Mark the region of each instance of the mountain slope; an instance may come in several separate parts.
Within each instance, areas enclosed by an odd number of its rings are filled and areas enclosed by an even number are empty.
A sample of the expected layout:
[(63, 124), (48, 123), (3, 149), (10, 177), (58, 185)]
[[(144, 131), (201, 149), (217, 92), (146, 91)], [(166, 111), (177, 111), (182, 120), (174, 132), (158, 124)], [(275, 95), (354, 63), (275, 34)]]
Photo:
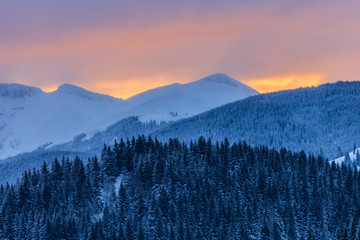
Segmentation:
[(140, 121), (145, 122), (152, 120), (159, 122), (164, 121), (175, 121), (183, 118), (190, 117), (213, 108), (254, 95), (259, 94), (257, 91), (235, 80), (224, 74), (217, 73), (209, 76), (197, 81), (186, 84), (179, 84), (177, 83), (161, 87), (144, 92), (127, 99), (127, 102), (132, 106), (129, 110), (107, 119), (113, 123), (125, 117), (132, 116), (138, 116)]
[(40, 168), (43, 163), (51, 164), (53, 159), (72, 158), (76, 156), (86, 159), (95, 155), (100, 158), (102, 149), (104, 144), (110, 145), (112, 144), (121, 137), (125, 139), (144, 134), (145, 136), (153, 133), (169, 124), (170, 123), (163, 122), (159, 124), (154, 121), (144, 123), (144, 122), (139, 121), (138, 117), (129, 117), (119, 121), (105, 129), (104, 131), (100, 131), (90, 137), (86, 137), (86, 134), (81, 134), (74, 137), (72, 141), (52, 146), (40, 147), (33, 151), (6, 158), (0, 162), (0, 184), (5, 184), (6, 182), (13, 183), (20, 177), (22, 172), (28, 169)]
[[(16, 154), (20, 152), (32, 150), (41, 145), (51, 143), (59, 143), (65, 140), (68, 141), (75, 135), (92, 129), (92, 124), (113, 112), (116, 109), (125, 108), (123, 100), (89, 92), (71, 85), (61, 85), (57, 91), (50, 93), (45, 93), (40, 90), (36, 91), (32, 94), (24, 94), (23, 89), (32, 89), (29, 87), (19, 85), (11, 88), (7, 95), (1, 95), (0, 100), (0, 158)], [(12, 96), (19, 96), (15, 98)]]
[(333, 84), (327, 84), (316, 87), (285, 91), (254, 96), (240, 101), (234, 102), (188, 119), (181, 120), (157, 131), (154, 135), (161, 139), (165, 139), (175, 136), (185, 141), (189, 141), (199, 136), (209, 137), (219, 140), (226, 136), (232, 141), (243, 140), (256, 145), (262, 144), (279, 148), (283, 146), (293, 150), (303, 150), (317, 154), (323, 154), (327, 157), (332, 158), (336, 155), (336, 151), (339, 147), (344, 151), (351, 151), (354, 143), (360, 144), (360, 82), (340, 82)]
[(158, 122), (165, 121), (173, 121), (200, 113), (221, 105), (259, 93), (245, 85), (223, 74), (215, 74), (201, 80), (187, 84), (174, 84), (151, 90), (137, 95), (127, 100), (118, 99), (109, 96), (91, 92), (76, 86), (68, 84), (63, 84), (54, 92), (46, 93), (37, 88), (16, 84), (0, 84), (0, 159), (33, 150), (40, 146), (57, 144), (70, 141), (75, 136), (85, 132), (89, 137), (98, 131), (104, 129), (120, 120), (130, 116), (138, 116), (141, 121), (146, 122), (153, 120)]

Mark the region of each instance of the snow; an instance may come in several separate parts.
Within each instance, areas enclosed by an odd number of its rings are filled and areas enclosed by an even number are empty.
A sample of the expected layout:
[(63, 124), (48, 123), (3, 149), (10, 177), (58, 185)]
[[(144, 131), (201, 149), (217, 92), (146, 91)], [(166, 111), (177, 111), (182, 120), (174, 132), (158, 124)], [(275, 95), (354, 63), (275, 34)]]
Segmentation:
[(51, 93), (47, 93), (41, 92), (35, 95), (16, 98), (0, 97), (0, 110), (1, 114), (0, 119), (1, 132), (0, 137), (0, 158), (14, 155), (21, 152), (30, 151), (44, 144), (51, 143), (60, 143), (66, 140), (71, 140), (75, 135), (92, 130), (92, 123), (98, 121), (107, 115), (113, 113), (114, 109), (118, 109), (125, 108), (123, 100), (115, 99), (109, 97), (100, 101), (97, 99), (91, 99), (67, 92), (57, 91)]
[(173, 121), (192, 116), (219, 106), (257, 94), (258, 92), (243, 84), (223, 74), (214, 74), (198, 81), (185, 84), (173, 84), (150, 90), (132, 97), (126, 100), (116, 98), (109, 96), (88, 91), (82, 88), (69, 84), (62, 84), (55, 92), (45, 93), (41, 89), (17, 84), (0, 84), (0, 159), (15, 155), (24, 152), (32, 151), (40, 146), (49, 146), (66, 142), (71, 140), (76, 136), (82, 133), (87, 133), (87, 137), (126, 117), (138, 115), (140, 120), (144, 122), (154, 120), (158, 122), (165, 121)]
[[(352, 151), (348, 153), (350, 160), (350, 162), (353, 162), (357, 160), (356, 158), (356, 154), (359, 153), (360, 153), (360, 148), (356, 148), (358, 149), (355, 149), (355, 151)], [(330, 162), (334, 162), (333, 161), (337, 164), (342, 164), (345, 160), (345, 156), (341, 156), (343, 157), (340, 157), (330, 161)]]
[(139, 116), (139, 118), (142, 122), (146, 122), (150, 120), (163, 121), (173, 121), (192, 116), (219, 106), (242, 99), (246, 97), (258, 94), (258, 92), (251, 88), (231, 78), (224, 74), (214, 74), (198, 81), (185, 84), (174, 84), (147, 91), (128, 99), (131, 102), (137, 106), (124, 113), (127, 116)]
[(10, 84), (4, 84), (0, 83), (0, 96), (4, 97), (17, 98), (22, 98), (28, 96), (30, 96), (41, 93), (42, 91), (41, 89), (33, 87), (23, 85), (14, 83)]

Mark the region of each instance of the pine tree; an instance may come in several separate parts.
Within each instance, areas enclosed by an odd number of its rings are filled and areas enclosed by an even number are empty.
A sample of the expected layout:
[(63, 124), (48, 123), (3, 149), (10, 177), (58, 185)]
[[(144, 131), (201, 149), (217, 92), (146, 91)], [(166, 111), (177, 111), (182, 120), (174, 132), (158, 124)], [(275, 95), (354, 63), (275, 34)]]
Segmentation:
[(111, 179), (117, 176), (118, 172), (117, 171), (116, 161), (114, 153), (112, 151), (110, 146), (108, 146), (104, 145), (101, 156), (101, 165), (104, 175), (110, 178)]
[(140, 221), (138, 226), (137, 237), (136, 239), (139, 240), (145, 240), (145, 236), (142, 225), (141, 221)]

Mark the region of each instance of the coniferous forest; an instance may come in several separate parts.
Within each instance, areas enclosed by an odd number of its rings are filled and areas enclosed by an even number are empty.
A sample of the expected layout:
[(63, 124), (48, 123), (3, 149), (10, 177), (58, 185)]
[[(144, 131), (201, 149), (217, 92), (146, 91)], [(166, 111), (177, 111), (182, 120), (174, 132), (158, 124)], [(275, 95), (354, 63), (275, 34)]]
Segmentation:
[(150, 137), (141, 136), (133, 139), (120, 140), (112, 145), (103, 147), (101, 158), (82, 159), (55, 159), (49, 167), (44, 163), (41, 168), (25, 171), (15, 185), (0, 185), (0, 239), (167, 239), (356, 239), (360, 238), (360, 175), (356, 168), (331, 163), (319, 156), (308, 155), (303, 152), (292, 152), (283, 148), (279, 151), (262, 146), (254, 147), (242, 141), (232, 145), (226, 139), (222, 142), (213, 142), (202, 137), (195, 142), (184, 144), (173, 138), (164, 143)]

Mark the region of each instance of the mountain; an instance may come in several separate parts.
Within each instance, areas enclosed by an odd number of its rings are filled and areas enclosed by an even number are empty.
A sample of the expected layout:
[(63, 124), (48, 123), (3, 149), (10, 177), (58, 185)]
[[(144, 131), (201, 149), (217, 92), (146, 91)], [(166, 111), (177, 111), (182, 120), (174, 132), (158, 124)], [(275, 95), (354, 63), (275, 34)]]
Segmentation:
[(334, 84), (325, 84), (318, 87), (305, 88), (258, 95), (224, 105), (192, 117), (172, 122), (158, 124), (154, 121), (143, 122), (137, 117), (126, 118), (91, 136), (79, 135), (71, 141), (66, 143), (39, 149), (33, 152), (20, 155), (8, 159), (0, 164), (0, 172), (4, 173), (0, 178), (0, 182), (15, 180), (19, 172), (29, 168), (39, 167), (42, 161), (50, 162), (53, 158), (65, 156), (74, 157), (76, 154), (85, 158), (95, 155), (100, 156), (103, 143), (110, 144), (121, 137), (126, 138), (143, 134), (152, 136), (164, 141), (176, 137), (181, 141), (189, 142), (196, 139), (200, 136), (210, 137), (215, 141), (220, 141), (227, 137), (230, 142), (246, 141), (254, 145), (264, 145), (279, 149), (285, 147), (294, 151), (303, 150), (307, 153), (319, 154), (325, 158), (333, 159), (339, 156), (339, 148), (343, 152), (352, 152), (354, 145), (360, 145), (360, 91), (360, 82), (338, 82)]
[(79, 134), (84, 131), (89, 131), (93, 129), (93, 124), (101, 120), (105, 116), (113, 113), (114, 109), (120, 109), (125, 107), (123, 100), (104, 95), (96, 94), (74, 86), (66, 84), (60, 86), (57, 91), (50, 93), (45, 93), (39, 89), (17, 84), (2, 84), (0, 87), (0, 125), (0, 158), (14, 155), (21, 152), (33, 150), (41, 145), (54, 143), (58, 143), (71, 140), (74, 135)]
[(45, 93), (41, 89), (17, 84), (0, 84), (0, 159), (15, 155), (19, 153), (31, 151), (39, 147), (50, 146), (70, 141), (77, 135), (84, 133), (89, 137), (122, 119), (131, 116), (138, 116), (141, 122), (147, 122), (154, 120), (159, 123), (163, 121), (169, 122), (192, 116), (230, 102), (245, 98), (252, 95), (258, 94), (258, 92), (224, 74), (214, 74), (198, 81), (185, 84), (174, 84), (147, 91), (125, 100), (92, 92), (70, 84), (62, 84), (55, 92)]
[(38, 94), (42, 92), (42, 90), (38, 88), (32, 87), (14, 83), (10, 84), (6, 84), (0, 83), (0, 97), (6, 97), (15, 99), (16, 98), (23, 98), (27, 96), (30, 96)]
[(201, 136), (210, 137), (215, 140), (220, 140), (227, 136), (230, 141), (246, 140), (249, 144), (270, 146), (277, 148), (284, 147), (296, 151), (304, 150), (311, 153), (324, 155), (330, 159), (336, 157), (339, 148), (346, 152), (350, 152), (354, 145), (360, 145), (360, 82), (336, 82), (322, 85), (318, 87), (305, 88), (258, 95), (220, 107), (187, 119), (183, 119), (158, 130), (153, 135), (161, 139), (167, 139), (175, 136), (187, 142)]
[(257, 91), (231, 78), (224, 74), (214, 74), (198, 81), (185, 84), (174, 84), (167, 86), (154, 89), (137, 95), (128, 99), (132, 103), (137, 106), (126, 113), (127, 116), (139, 116), (140, 121), (156, 120), (159, 121), (173, 121), (192, 116), (230, 102), (232, 102), (254, 95), (258, 95)]

